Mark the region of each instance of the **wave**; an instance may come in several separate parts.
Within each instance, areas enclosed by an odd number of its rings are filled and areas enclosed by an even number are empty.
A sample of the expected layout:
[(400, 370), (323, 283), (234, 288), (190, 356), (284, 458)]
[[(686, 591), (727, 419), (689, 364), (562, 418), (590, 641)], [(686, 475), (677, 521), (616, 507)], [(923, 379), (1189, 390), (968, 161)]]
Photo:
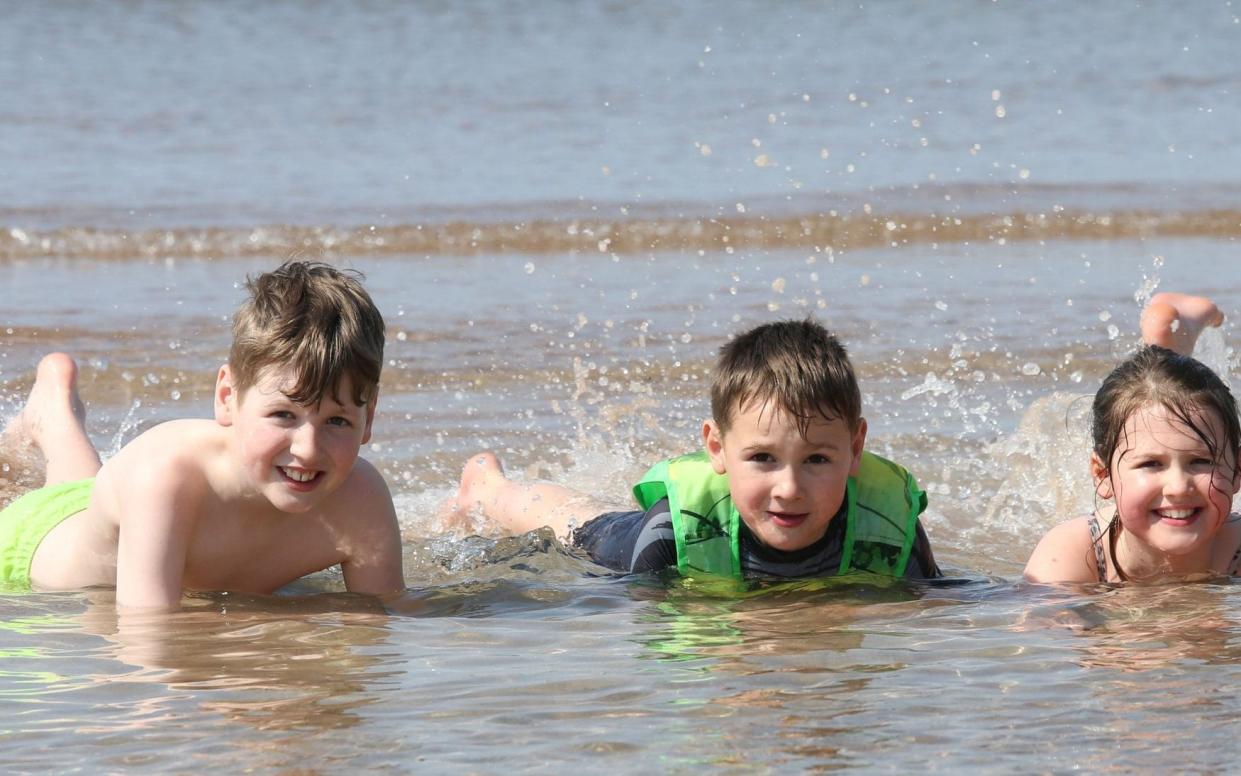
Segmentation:
[(505, 222), (457, 222), (376, 226), (276, 225), (257, 227), (202, 227), (137, 230), (73, 227), (37, 230), (12, 227), (0, 232), (0, 262), (50, 258), (112, 260), (183, 258), (223, 259), (253, 257), (284, 257), (305, 253), (359, 256), (441, 256), (507, 253), (538, 254), (578, 252), (611, 254), (799, 248), (838, 251), (910, 244), (1048, 240), (1115, 240), (1170, 236), (1224, 238), (1241, 236), (1241, 209), (1164, 212), (1142, 209), (1097, 211), (1056, 208), (1049, 212), (939, 215), (867, 212), (840, 214), (834, 212), (784, 216), (666, 217), (610, 219), (551, 219)]

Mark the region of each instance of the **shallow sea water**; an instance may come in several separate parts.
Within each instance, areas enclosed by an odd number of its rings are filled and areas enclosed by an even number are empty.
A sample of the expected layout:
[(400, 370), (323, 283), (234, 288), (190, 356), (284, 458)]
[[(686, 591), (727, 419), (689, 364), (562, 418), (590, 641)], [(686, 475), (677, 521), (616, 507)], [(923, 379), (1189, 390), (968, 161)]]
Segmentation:
[(63, 595), (6, 602), (0, 646), (5, 653), (6, 768), (31, 772), (83, 762), (100, 769), (161, 771), (326, 769), (516, 771), (592, 767), (631, 772), (714, 767), (737, 771), (962, 769), (1043, 771), (1160, 769), (1229, 770), (1233, 758), (1226, 744), (1241, 708), (1231, 688), (1239, 659), (1236, 588), (1216, 585), (1073, 592), (1026, 591), (1007, 582), (980, 580), (898, 590), (879, 584), (796, 584), (739, 601), (628, 580), (543, 580), (465, 584), (424, 593), (420, 617), (367, 613), (346, 598), (239, 600), (220, 595), (193, 600), (186, 612), (154, 622), (121, 622), (97, 611), (108, 603)]
[[(818, 267), (793, 250), (764, 253), (753, 284), (707, 262), (691, 284), (664, 288), (607, 257), (588, 270), (629, 300), (613, 319), (595, 319), (600, 301), (583, 297), (579, 256), (540, 256), (523, 305), (505, 304), (505, 273), (528, 278), (525, 256), (478, 257), (489, 272), (454, 272), (461, 260), (356, 259), (391, 323), (379, 430), (368, 453), (393, 484), (406, 545), (407, 594), (384, 608), (341, 592), (337, 575), (319, 574), (276, 596), (195, 595), (181, 615), (116, 619), (108, 592), (2, 597), (6, 766), (31, 771), (77, 763), (104, 768), (180, 772), (210, 768), (529, 771), (590, 765), (629, 772), (717, 767), (739, 771), (1177, 768), (1227, 769), (1228, 741), (1239, 711), (1229, 676), (1240, 675), (1236, 587), (1227, 584), (1061, 590), (1021, 585), (1019, 568), (1042, 530), (1087, 506), (1082, 398), (1117, 354), (1131, 348), (1138, 303), (1094, 278), (1128, 265), (1137, 250), (1195, 257), (1130, 272), (1136, 291), (1146, 280), (1183, 288), (1219, 243), (1191, 240), (1152, 244), (1097, 243), (946, 248), (942, 264), (903, 262), (901, 252), (858, 253)], [(740, 595), (667, 580), (608, 577), (545, 534), (462, 537), (440, 526), (436, 513), (470, 450), (497, 448), (515, 476), (547, 477), (623, 503), (628, 485), (653, 457), (691, 448), (703, 413), (710, 356), (738, 321), (812, 311), (843, 330), (865, 384), (872, 448), (908, 461), (932, 496), (926, 522), (948, 581), (899, 586), (873, 579), (800, 581)], [(18, 302), (0, 343), (11, 406), (24, 394), (38, 353), (67, 342), (79, 358), (97, 444), (107, 452), (152, 423), (206, 411), (211, 372), (228, 347), (224, 319), (241, 290), (212, 278), (261, 270), (261, 260), (167, 262), (26, 261), (0, 267), (7, 288), (64, 287), (58, 307)], [(101, 290), (126, 302), (74, 317)], [(1226, 365), (1231, 328), (1203, 343)], [(1168, 732), (1168, 717), (1194, 720), (1193, 736)], [(894, 321), (921, 309), (923, 326), (897, 332)], [(952, 296), (959, 284), (989, 289), (973, 300)], [(19, 455), (5, 474), (16, 483), (29, 476)], [(1241, 288), (1217, 294), (1229, 310), (1241, 305)], [(722, 309), (692, 301), (713, 294), (730, 299)]]
[[(361, 269), (390, 327), (375, 439), (365, 452), (391, 483), (403, 529), (407, 594), (383, 603), (343, 593), (338, 573), (319, 573), (273, 596), (194, 593), (176, 615), (117, 617), (110, 591), (0, 596), (0, 764), (6, 771), (523, 772), (593, 768), (614, 772), (1025, 771), (1230, 771), (1238, 756), (1241, 599), (1230, 581), (1062, 589), (1021, 584), (1020, 571), (1039, 535), (1056, 522), (1090, 508), (1083, 399), (1134, 344), (1140, 304), (1157, 289), (1211, 293), (1231, 318), (1200, 342), (1199, 355), (1227, 375), (1237, 375), (1241, 161), (1235, 56), (1241, 30), (1235, 4), (894, 3), (851, 6), (732, 2), (411, 6), (396, 3), (8, 4), (0, 35), (0, 147), (22, 150), (0, 169), (0, 421), (18, 411), (41, 354), (59, 348), (77, 356), (94, 439), (106, 456), (155, 422), (205, 414), (243, 279), (297, 253)], [(448, 531), (437, 515), (470, 452), (496, 449), (514, 477), (545, 477), (624, 505), (630, 484), (653, 460), (697, 446), (713, 353), (730, 335), (769, 318), (817, 315), (848, 344), (863, 386), (870, 448), (907, 464), (931, 495), (924, 520), (948, 579), (917, 585), (850, 577), (727, 591), (669, 579), (610, 577), (542, 532), (511, 538), (480, 522), (473, 537)], [(35, 481), (29, 455), (0, 450), (0, 501)]]

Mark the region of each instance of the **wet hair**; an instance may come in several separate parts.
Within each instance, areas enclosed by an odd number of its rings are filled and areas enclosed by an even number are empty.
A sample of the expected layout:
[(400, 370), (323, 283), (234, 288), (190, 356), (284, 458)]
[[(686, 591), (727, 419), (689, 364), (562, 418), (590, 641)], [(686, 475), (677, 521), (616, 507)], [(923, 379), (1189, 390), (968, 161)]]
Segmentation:
[[(1115, 368), (1104, 380), (1093, 401), (1091, 433), (1094, 452), (1107, 468), (1109, 480), (1113, 477), (1113, 457), (1126, 441), (1128, 420), (1136, 411), (1151, 407), (1162, 407), (1170, 419), (1188, 429), (1206, 446), (1216, 469), (1231, 467), (1230, 480), (1236, 475), (1241, 444), (1241, 425), (1235, 400), (1227, 384), (1211, 369), (1195, 359), (1158, 346), (1143, 346), (1135, 354)], [(1130, 579), (1116, 559), (1116, 547), (1122, 527), (1118, 510), (1106, 530), (1113, 563), (1122, 581)], [(1223, 430), (1222, 438), (1215, 439), (1201, 416), (1210, 414), (1217, 418)]]
[(799, 430), (805, 436), (813, 417), (844, 421), (851, 432), (857, 431), (861, 416), (861, 397), (852, 365), (844, 347), (837, 338), (812, 319), (770, 322), (742, 333), (722, 347), (714, 372), (711, 393), (712, 416), (722, 432), (727, 432), (736, 412), (754, 402), (769, 403), (797, 419)]
[(354, 395), (350, 399), (359, 406), (374, 400), (382, 368), (385, 328), (382, 316), (363, 287), (360, 272), (342, 270), (320, 261), (288, 261), (274, 270), (246, 280), (249, 297), (235, 313), (229, 363), (239, 394), (256, 384), (264, 367), (288, 369), (294, 385), (281, 389), (294, 402), (307, 406), (318, 404), (327, 394), (340, 403), (339, 388), (344, 375), (351, 376)]

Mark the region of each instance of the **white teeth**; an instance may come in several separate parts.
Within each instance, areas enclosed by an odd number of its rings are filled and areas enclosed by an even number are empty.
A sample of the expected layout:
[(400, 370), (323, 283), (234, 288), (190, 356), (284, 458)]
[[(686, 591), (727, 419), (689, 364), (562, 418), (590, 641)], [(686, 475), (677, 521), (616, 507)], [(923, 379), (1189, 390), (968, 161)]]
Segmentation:
[(1163, 517), (1171, 519), (1185, 519), (1193, 515), (1195, 510), (1193, 509), (1162, 509), (1158, 511)]
[(284, 467), (280, 467), (282, 472), (290, 479), (300, 482), (308, 482), (314, 479), (315, 475), (313, 472), (297, 470)]

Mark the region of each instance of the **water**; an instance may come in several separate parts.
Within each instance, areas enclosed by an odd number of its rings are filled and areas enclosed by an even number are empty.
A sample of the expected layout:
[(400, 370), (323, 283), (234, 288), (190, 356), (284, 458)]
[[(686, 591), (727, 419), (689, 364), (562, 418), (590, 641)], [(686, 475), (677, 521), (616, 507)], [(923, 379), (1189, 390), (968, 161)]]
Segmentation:
[[(1231, 584), (1053, 590), (1018, 583), (1026, 555), (1047, 526), (1090, 507), (1081, 399), (1133, 344), (1140, 302), (1157, 288), (1211, 293), (1232, 318), (1201, 344), (1211, 364), (1232, 373), (1241, 288), (1234, 255), (1241, 219), (1238, 11), (1231, 3), (1103, 5), (986, 3), (829, 5), (727, 2), (406, 6), (397, 3), (5, 4), (0, 34), (0, 289), (0, 417), (20, 406), (41, 353), (62, 348), (78, 357), (95, 443), (108, 454), (153, 422), (205, 413), (242, 279), (297, 251), (361, 268), (390, 328), (372, 459), (392, 484), (406, 544), (407, 594), (382, 611), (323, 573), (276, 597), (200, 594), (179, 615), (116, 619), (108, 591), (0, 598), (4, 764), (9, 770), (537, 770), (591, 767), (622, 771), (984, 770), (1227, 769), (1236, 758), (1239, 601)], [(495, 448), (516, 476), (542, 476), (618, 502), (651, 460), (696, 446), (712, 355), (730, 334), (769, 318), (816, 314), (848, 343), (862, 381), (871, 448), (909, 465), (932, 496), (925, 521), (949, 581), (922, 586), (805, 581), (730, 600), (681, 583), (607, 578), (545, 536), (460, 538), (436, 517), (470, 451)], [(30, 481), (27, 461), (6, 451), (0, 486), (11, 491)]]

